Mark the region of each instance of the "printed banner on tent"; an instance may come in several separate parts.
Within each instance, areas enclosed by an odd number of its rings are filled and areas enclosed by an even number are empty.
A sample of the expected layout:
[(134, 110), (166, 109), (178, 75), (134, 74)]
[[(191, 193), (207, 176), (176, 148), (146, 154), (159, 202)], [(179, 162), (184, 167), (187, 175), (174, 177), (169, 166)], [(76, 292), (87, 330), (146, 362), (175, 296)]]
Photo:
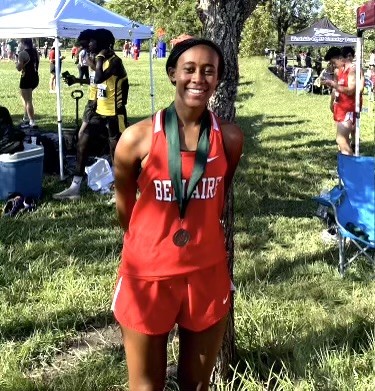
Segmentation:
[(310, 26), (296, 33), (292, 34), (286, 36), (286, 45), (313, 46), (321, 46), (325, 45), (338, 46), (353, 46), (356, 42), (356, 36), (340, 31), (328, 18), (324, 18), (319, 20)]
[(355, 43), (357, 39), (351, 37), (343, 36), (339, 33), (335, 32), (337, 31), (333, 29), (315, 28), (313, 35), (299, 36), (290, 35), (290, 42), (307, 42), (305, 43), (313, 42), (330, 43), (334, 44), (335, 42), (340, 43)]
[(357, 28), (360, 29), (365, 29), (374, 28), (375, 26), (375, 1), (373, 0), (367, 2), (361, 6), (357, 9)]

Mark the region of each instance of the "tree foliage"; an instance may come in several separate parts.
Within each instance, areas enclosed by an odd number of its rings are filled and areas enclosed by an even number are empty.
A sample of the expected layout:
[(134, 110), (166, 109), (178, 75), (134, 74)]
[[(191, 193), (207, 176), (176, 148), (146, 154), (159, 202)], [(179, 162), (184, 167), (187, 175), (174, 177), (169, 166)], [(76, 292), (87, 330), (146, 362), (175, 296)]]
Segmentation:
[(90, 0), (93, 2), (101, 6), (103, 6), (105, 2), (105, 0)]
[(283, 49), (285, 41), (285, 36), (289, 30), (296, 31), (306, 27), (313, 22), (318, 14), (319, 8), (321, 4), (321, 0), (269, 0), (268, 4), (272, 22), (277, 34), (277, 40), (280, 51)]
[(341, 30), (348, 33), (355, 34), (356, 30), (356, 9), (365, 1), (361, 0), (348, 0), (344, 1), (330, 0), (323, 0), (324, 11), (327, 16), (332, 22), (335, 25)]
[(240, 46), (240, 56), (246, 56), (259, 55), (263, 54), (266, 47), (273, 48), (276, 46), (276, 37), (270, 13), (270, 7), (265, 5), (258, 5), (255, 10), (248, 19), (245, 24), (242, 32), (242, 36)]
[[(346, 0), (346, 2), (340, 2), (332, 0), (323, 0), (323, 4), (324, 8), (323, 11), (326, 16), (341, 30), (348, 33), (356, 34), (356, 9), (365, 2), (362, 0)], [(375, 32), (372, 30), (370, 30), (365, 32), (364, 39), (364, 49), (367, 56), (375, 47), (374, 43), (375, 37)]]
[(160, 28), (164, 29), (166, 32), (165, 40), (167, 41), (183, 33), (187, 33), (193, 35), (201, 35), (202, 25), (197, 15), (196, 5), (194, 1), (184, 0), (111, 0), (105, 4), (111, 10), (119, 14), (144, 24), (152, 25), (155, 31)]

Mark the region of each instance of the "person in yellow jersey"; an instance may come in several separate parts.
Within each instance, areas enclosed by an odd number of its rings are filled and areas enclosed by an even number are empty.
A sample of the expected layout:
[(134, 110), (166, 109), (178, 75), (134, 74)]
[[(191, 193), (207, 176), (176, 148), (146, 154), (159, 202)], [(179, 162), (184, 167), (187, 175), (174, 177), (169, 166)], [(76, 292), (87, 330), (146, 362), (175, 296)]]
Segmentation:
[(81, 33), (78, 39), (78, 44), (83, 47), (88, 47), (89, 57), (97, 56), (95, 60), (89, 63), (89, 80), (77, 78), (69, 74), (64, 79), (68, 85), (76, 83), (89, 84), (89, 99), (84, 112), (82, 125), (78, 135), (76, 168), (72, 182), (69, 188), (53, 195), (53, 199), (64, 200), (75, 200), (80, 198), (80, 191), (85, 169), (88, 159), (89, 143), (96, 138), (103, 127), (107, 128), (110, 149), (112, 160), (117, 142), (127, 123), (126, 106), (129, 86), (126, 72), (121, 59), (113, 52), (114, 38), (112, 33), (104, 29), (96, 30), (86, 30)]
[(99, 53), (96, 57), (95, 83), (97, 84), (97, 105), (96, 112), (101, 115), (105, 121), (108, 131), (111, 154), (112, 158), (114, 155), (114, 150), (121, 134), (125, 129), (127, 122), (126, 104), (128, 96), (129, 86), (127, 74), (121, 58), (117, 56), (113, 50), (115, 40), (113, 34), (109, 31), (105, 29), (97, 29), (96, 32), (100, 35), (101, 39), (102, 47), (98, 45)]

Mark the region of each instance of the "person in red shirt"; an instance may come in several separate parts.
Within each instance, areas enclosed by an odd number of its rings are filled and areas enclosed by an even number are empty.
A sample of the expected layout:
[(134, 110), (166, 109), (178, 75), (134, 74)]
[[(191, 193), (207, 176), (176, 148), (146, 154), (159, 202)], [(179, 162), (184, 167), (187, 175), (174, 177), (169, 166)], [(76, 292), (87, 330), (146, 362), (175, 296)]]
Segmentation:
[(76, 60), (75, 59), (78, 53), (78, 47), (75, 45), (74, 45), (71, 50), (71, 56), (72, 60)]
[[(353, 47), (343, 47), (341, 50), (336, 47), (332, 47), (327, 52), (324, 59), (329, 62), (335, 67), (334, 80), (322, 80), (322, 84), (332, 88), (330, 108), (337, 126), (336, 141), (340, 152), (347, 155), (353, 155), (355, 132), (355, 103), (356, 81), (356, 70), (353, 61), (355, 53)], [(361, 92), (364, 87), (364, 79), (362, 71), (361, 74)]]
[(220, 48), (209, 39), (191, 38), (174, 45), (166, 64), (166, 70), (170, 81), (176, 87), (173, 104), (153, 116), (131, 126), (123, 133), (117, 145), (114, 164), (116, 203), (120, 223), (125, 231), (122, 255), (112, 306), (113, 311), (122, 331), (128, 369), (130, 391), (164, 389), (166, 372), (168, 333), (178, 324), (180, 342), (177, 381), (181, 390), (208, 390), (210, 377), (224, 336), (230, 304), (231, 283), (228, 271), (222, 217), (226, 195), (242, 153), (243, 135), (239, 127), (218, 117), (207, 109), (207, 104), (219, 83), (224, 71), (224, 60)]
[(135, 43), (133, 46), (133, 52), (134, 60), (138, 60), (139, 58), (139, 49), (137, 45)]
[[(49, 92), (52, 93), (56, 93), (56, 75), (55, 56), (55, 46), (52, 46), (49, 53), (50, 69), (50, 75), (51, 73), (49, 84)], [(60, 72), (61, 74), (61, 70), (62, 60), (66, 58), (65, 57), (61, 55), (61, 51), (60, 54), (60, 64), (59, 62), (60, 68)]]

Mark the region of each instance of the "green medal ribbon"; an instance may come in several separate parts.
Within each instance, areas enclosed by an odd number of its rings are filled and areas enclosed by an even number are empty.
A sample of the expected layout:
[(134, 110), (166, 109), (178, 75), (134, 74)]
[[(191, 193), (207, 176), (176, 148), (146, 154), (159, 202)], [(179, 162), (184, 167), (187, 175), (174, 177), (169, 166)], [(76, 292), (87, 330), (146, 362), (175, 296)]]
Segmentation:
[(197, 184), (203, 175), (207, 161), (209, 150), (210, 115), (206, 109), (201, 120), (200, 131), (200, 135), (197, 147), (193, 171), (191, 178), (190, 178), (186, 194), (184, 198), (182, 187), (181, 162), (180, 145), (180, 140), (178, 128), (178, 123), (177, 114), (173, 103), (166, 109), (165, 122), (165, 129), (168, 146), (168, 161), (169, 173), (176, 198), (178, 203), (180, 215), (180, 219), (184, 218), (187, 206), (194, 190)]

